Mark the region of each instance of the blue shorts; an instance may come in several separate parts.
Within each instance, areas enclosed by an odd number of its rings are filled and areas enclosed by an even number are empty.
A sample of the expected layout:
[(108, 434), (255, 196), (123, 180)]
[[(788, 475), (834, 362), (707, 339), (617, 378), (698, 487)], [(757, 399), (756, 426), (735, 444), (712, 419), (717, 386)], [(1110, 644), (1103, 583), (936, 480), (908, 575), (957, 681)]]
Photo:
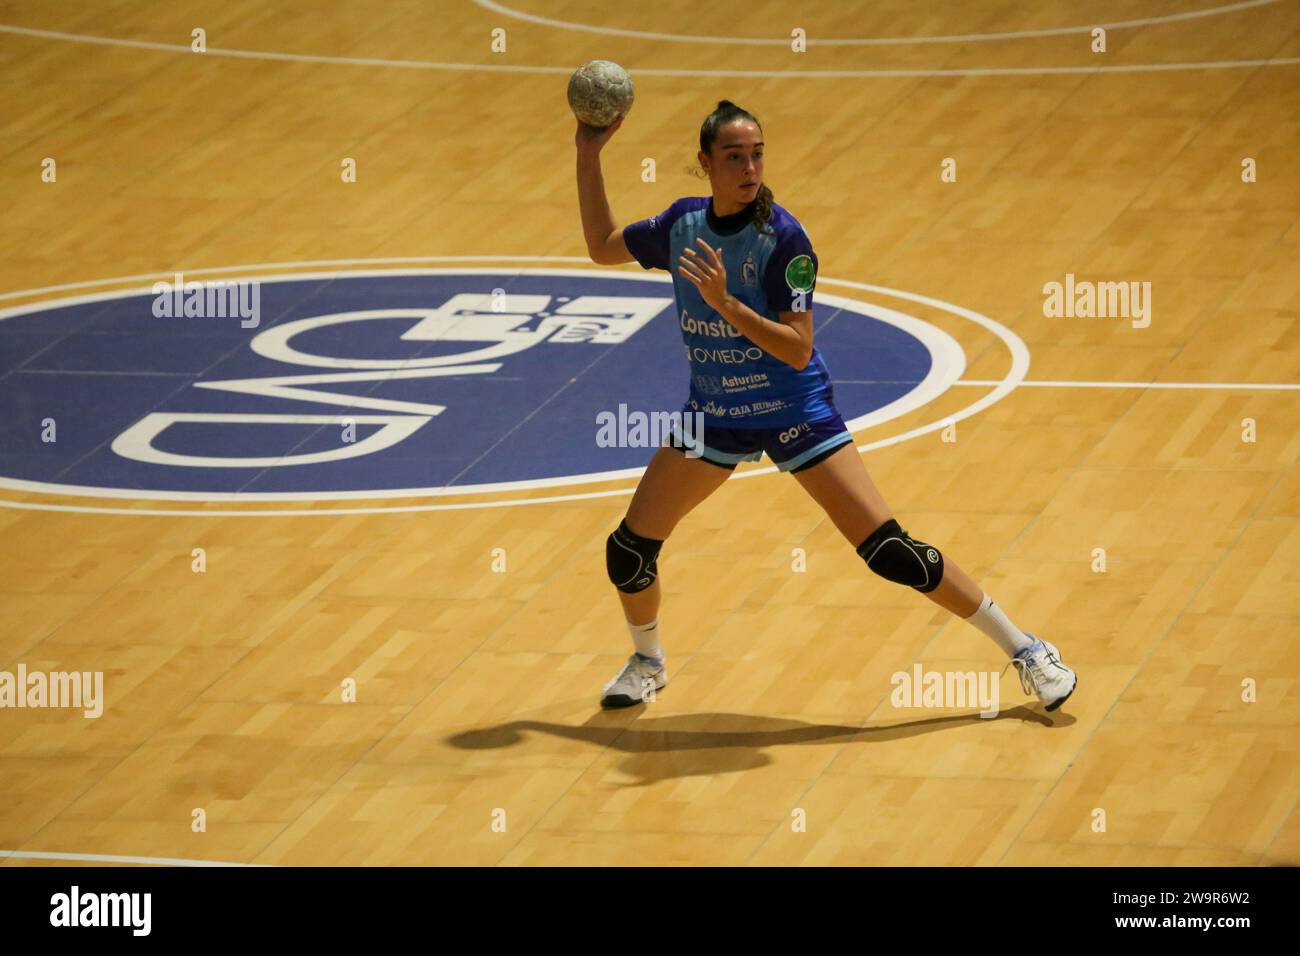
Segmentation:
[[(674, 421), (672, 436), (667, 444), (684, 452), (700, 450), (702, 459), (725, 469), (734, 469), (741, 461), (758, 461), (765, 452), (781, 472), (797, 472), (819, 463), (841, 447), (852, 442), (852, 436), (839, 414), (835, 413), (832, 417), (779, 428), (748, 429), (705, 425), (702, 437), (689, 427), (690, 434), (684, 437), (679, 423)], [(696, 420), (692, 417), (682, 419), (689, 424)], [(689, 410), (683, 409), (683, 416), (690, 415)]]

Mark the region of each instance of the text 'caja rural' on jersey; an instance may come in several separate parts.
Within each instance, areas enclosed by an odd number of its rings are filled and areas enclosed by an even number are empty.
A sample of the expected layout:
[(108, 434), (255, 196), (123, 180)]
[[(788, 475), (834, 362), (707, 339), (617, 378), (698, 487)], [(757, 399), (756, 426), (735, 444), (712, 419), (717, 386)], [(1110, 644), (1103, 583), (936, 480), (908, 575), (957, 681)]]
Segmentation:
[(816, 348), (804, 369), (798, 370), (761, 349), (703, 301), (696, 286), (679, 272), (680, 258), (687, 247), (704, 256), (697, 237), (720, 249), (730, 294), (761, 316), (779, 322), (779, 312), (811, 311), (818, 261), (805, 229), (788, 211), (773, 202), (768, 232), (760, 232), (751, 220), (752, 205), (726, 218), (714, 215), (709, 197), (680, 198), (659, 215), (627, 225), (622, 234), (629, 251), (645, 269), (665, 269), (672, 275), (679, 323), (691, 369), (691, 387), (686, 409), (703, 413), (705, 425), (735, 428), (772, 428), (819, 420), (834, 415), (829, 373)]

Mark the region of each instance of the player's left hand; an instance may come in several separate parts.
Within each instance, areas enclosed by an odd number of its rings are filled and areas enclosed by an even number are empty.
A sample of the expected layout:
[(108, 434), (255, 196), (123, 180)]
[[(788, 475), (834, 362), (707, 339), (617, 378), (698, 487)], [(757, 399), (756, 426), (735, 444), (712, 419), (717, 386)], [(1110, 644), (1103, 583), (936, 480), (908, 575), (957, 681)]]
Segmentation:
[(702, 238), (697, 238), (697, 243), (705, 250), (703, 254), (689, 247), (685, 249), (679, 260), (681, 274), (695, 285), (706, 304), (720, 312), (727, 297), (726, 273), (720, 249), (714, 249)]

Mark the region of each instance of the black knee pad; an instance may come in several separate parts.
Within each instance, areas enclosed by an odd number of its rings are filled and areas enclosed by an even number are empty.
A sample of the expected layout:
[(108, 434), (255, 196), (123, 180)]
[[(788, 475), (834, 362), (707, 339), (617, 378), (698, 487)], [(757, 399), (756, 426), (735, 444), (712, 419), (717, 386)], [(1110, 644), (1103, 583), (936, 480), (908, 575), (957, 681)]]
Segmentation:
[(896, 520), (890, 518), (855, 549), (873, 572), (890, 581), (911, 587), (923, 593), (933, 591), (941, 582), (943, 571), (943, 557), (937, 548), (912, 538), (901, 528)]
[(636, 593), (644, 590), (652, 585), (657, 575), (656, 561), (663, 541), (640, 536), (630, 531), (624, 520), (608, 538), (606, 548), (607, 570), (611, 581), (618, 590), (627, 593)]

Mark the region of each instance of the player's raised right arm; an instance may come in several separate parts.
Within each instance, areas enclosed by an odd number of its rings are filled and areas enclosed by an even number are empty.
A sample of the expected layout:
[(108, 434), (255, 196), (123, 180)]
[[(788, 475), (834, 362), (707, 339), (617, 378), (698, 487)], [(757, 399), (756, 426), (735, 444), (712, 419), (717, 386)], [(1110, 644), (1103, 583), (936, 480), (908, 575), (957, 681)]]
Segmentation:
[(621, 125), (624, 118), (620, 115), (609, 127), (598, 129), (579, 122), (575, 139), (577, 150), (577, 183), (583, 231), (590, 258), (597, 264), (610, 265), (635, 261), (623, 240), (622, 229), (615, 226), (605, 192), (599, 154), (604, 145)]

